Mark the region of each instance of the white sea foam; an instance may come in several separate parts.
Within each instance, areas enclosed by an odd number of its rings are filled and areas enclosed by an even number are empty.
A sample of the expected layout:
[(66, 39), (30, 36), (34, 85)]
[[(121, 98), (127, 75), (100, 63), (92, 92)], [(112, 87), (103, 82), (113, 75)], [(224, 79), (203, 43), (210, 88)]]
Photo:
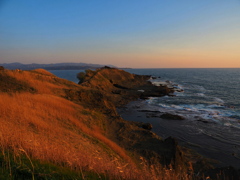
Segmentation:
[(181, 106), (177, 105), (172, 105), (169, 107), (174, 108), (177, 110), (181, 110), (185, 109)]
[(225, 103), (224, 100), (220, 99), (221, 98), (214, 97), (214, 101), (221, 103)]
[(163, 81), (159, 79), (150, 79), (150, 81), (153, 85), (158, 86), (166, 86), (171, 89), (174, 89), (175, 92), (183, 92), (184, 90), (184, 89), (181, 85), (175, 84), (171, 81)]
[(197, 96), (204, 97), (206, 95), (203, 93), (196, 93)]
[(223, 109), (225, 107), (223, 105), (219, 104), (213, 104), (206, 106), (207, 108), (212, 109), (216, 108), (219, 109)]
[(169, 109), (173, 109), (171, 107), (165, 104), (159, 103), (158, 106)]
[[(176, 113), (184, 117), (189, 120), (194, 121), (200, 121), (212, 123), (227, 127), (236, 127), (234, 126), (240, 127), (240, 121), (237, 126), (235, 122), (227, 120), (227, 119), (236, 114), (233, 112), (229, 112), (226, 108), (224, 100), (218, 97), (212, 97), (210, 91), (204, 88), (204, 86), (194, 84), (190, 84), (184, 83), (184, 86), (176, 84), (170, 81), (160, 81), (160, 79), (152, 79), (153, 84), (158, 85), (165, 85), (171, 87), (169, 88), (174, 88), (176, 97), (170, 97), (166, 96), (159, 98), (152, 99), (148, 100), (148, 104), (158, 106), (162, 112)], [(185, 92), (181, 92), (184, 88)], [(186, 97), (183, 100), (182, 96)], [(233, 117), (233, 119), (237, 119)], [(187, 104), (180, 104), (185, 103)]]
[(214, 108), (218, 107), (222, 107), (219, 105), (214, 105), (216, 104), (211, 105), (197, 104), (196, 105), (182, 104), (179, 105), (171, 104), (158, 103), (158, 107), (164, 110), (164, 111), (174, 113), (178, 113), (179, 115), (183, 115), (189, 118), (189, 119), (196, 120), (202, 119), (219, 123), (226, 118), (227, 118), (226, 116), (233, 115), (231, 114), (227, 114), (224, 118), (225, 113), (223, 111), (214, 109)]
[[(205, 123), (207, 123), (208, 122), (210, 126), (214, 125), (218, 128), (222, 127), (231, 128), (235, 128), (240, 129), (240, 122), (238, 119), (232, 118), (230, 117), (236, 115), (234, 111), (232, 112), (225, 110), (223, 105), (215, 104), (208, 105), (206, 104), (176, 104), (160, 103), (156, 104), (156, 102), (160, 102), (155, 99), (155, 101), (152, 105), (156, 106), (157, 104), (158, 108), (156, 109), (160, 111), (158, 112), (167, 112), (173, 114), (177, 114), (185, 118), (186, 120), (198, 123), (200, 123), (200, 125), (205, 127)], [(167, 102), (171, 100), (173, 98), (167, 97), (165, 97), (165, 101)], [(202, 133), (200, 130), (195, 132), (197, 133), (195, 134)]]
[(174, 95), (179, 97), (183, 97), (187, 96), (187, 94), (180, 92), (174, 92)]
[(156, 106), (156, 101), (158, 101), (154, 98), (150, 98), (146, 100), (146, 102), (149, 106), (150, 105)]
[(228, 122), (227, 122), (225, 123), (224, 124), (224, 125), (229, 127), (233, 125), (232, 124)]
[[(208, 70), (203, 69), (195, 70), (168, 70), (162, 69), (160, 70), (151, 70), (148, 74), (153, 74), (150, 72), (154, 71), (156, 77), (160, 76), (164, 78), (172, 80), (174, 88), (178, 88), (185, 89), (183, 93), (175, 92), (175, 97), (166, 97), (151, 100), (151, 104), (147, 104), (147, 106), (151, 107), (155, 106), (157, 110), (164, 112), (168, 112), (172, 114), (178, 114), (185, 117), (186, 121), (181, 121), (179, 128), (174, 127), (174, 131), (169, 133), (180, 131), (175, 135), (177, 135), (186, 142), (194, 143), (198, 141), (197, 139), (192, 138), (196, 132), (201, 134), (198, 143), (204, 148), (213, 152), (220, 149), (224, 157), (231, 150), (232, 144), (236, 144), (240, 148), (240, 106), (239, 102), (240, 96), (238, 92), (240, 88), (240, 83), (237, 81), (240, 76), (240, 70)], [(204, 135), (211, 136), (211, 138), (204, 140), (201, 139)], [(165, 81), (162, 79), (154, 79), (151, 81)], [(239, 148), (236, 154), (240, 158)], [(175, 86), (175, 83), (183, 85), (182, 87), (179, 85)], [(236, 163), (239, 168), (239, 161)], [(166, 136), (169, 135), (166, 131)], [(225, 157), (224, 159), (229, 159)]]

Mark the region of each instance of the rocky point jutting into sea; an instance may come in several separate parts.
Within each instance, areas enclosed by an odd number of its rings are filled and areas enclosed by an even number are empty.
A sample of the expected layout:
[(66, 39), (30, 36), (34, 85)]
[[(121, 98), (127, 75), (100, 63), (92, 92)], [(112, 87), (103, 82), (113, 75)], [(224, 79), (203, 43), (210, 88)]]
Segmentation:
[[(146, 103), (142, 99), (147, 99), (151, 97), (174, 96), (175, 91), (180, 92), (184, 91), (175, 84), (171, 84), (168, 80), (167, 82), (154, 83), (148, 80), (153, 79), (153, 82), (155, 82), (158, 77), (153, 77), (149, 75), (142, 76), (140, 75), (134, 75), (134, 79), (128, 78), (122, 78), (119, 74), (119, 70), (112, 68), (107, 68), (108, 73), (112, 70), (112, 74), (118, 74), (114, 76), (110, 75), (102, 75), (108, 79), (111, 85), (107, 87), (114, 86), (114, 90), (106, 88), (103, 88), (104, 91), (110, 94), (113, 102), (115, 102), (115, 106), (118, 107), (118, 112), (123, 118), (131, 121), (136, 123), (140, 127), (145, 127), (150, 129), (153, 125), (148, 122), (153, 122), (150, 118), (156, 118), (165, 119), (167, 123), (164, 123), (163, 127), (168, 126), (165, 131), (171, 131), (171, 128), (179, 128), (179, 123), (186, 118), (181, 115), (168, 113), (169, 112), (160, 112), (159, 110), (151, 109), (145, 107), (148, 110), (141, 110), (142, 105)], [(215, 166), (219, 168), (221, 164), (217, 161), (221, 159), (221, 155), (216, 159), (205, 159), (194, 151), (180, 147), (187, 153), (188, 159), (191, 155), (191, 160), (197, 169), (205, 168), (209, 168), (210, 165), (214, 167)], [(94, 82), (94, 86), (103, 86), (100, 81), (96, 79), (92, 81), (88, 81), (92, 76), (91, 75), (85, 79), (90, 83)], [(156, 144), (149, 144), (149, 149), (155, 149)], [(102, 68), (103, 74), (104, 74), (105, 68)], [(99, 76), (99, 74), (97, 73), (93, 75)], [(199, 163), (203, 163), (205, 165), (199, 165)], [(184, 128), (181, 132), (184, 133)], [(228, 166), (223, 164), (221, 166)], [(121, 73), (125, 73), (123, 70)], [(136, 99), (138, 101), (132, 101)], [(228, 168), (222, 168), (226, 170)], [(131, 101), (130, 105), (128, 103)], [(159, 123), (155, 123), (156, 125)]]
[[(65, 179), (194, 179), (198, 179), (209, 176), (216, 180), (218, 175), (223, 178), (239, 178), (239, 171), (232, 168), (214, 168), (209, 160), (189, 149), (179, 146), (177, 141), (173, 137), (161, 138), (151, 131), (151, 124), (123, 120), (116, 108), (121, 107), (135, 100), (168, 95), (172, 95), (174, 89), (164, 86), (156, 86), (148, 81), (150, 76), (131, 74), (125, 71), (114, 68), (105, 67), (95, 70), (88, 70), (77, 75), (80, 80), (79, 85), (56, 76), (42, 69), (28, 71), (16, 70), (7, 70), (2, 67), (0, 72), (1, 122), (0, 130), (1, 134), (1, 150), (2, 172), (6, 172), (5, 180), (13, 176), (17, 179), (27, 177), (38, 179), (46, 177), (66, 176), (66, 170), (61, 168), (70, 168), (71, 175), (77, 172), (76, 177), (69, 177)], [(165, 114), (165, 118), (180, 118), (169, 114)]]

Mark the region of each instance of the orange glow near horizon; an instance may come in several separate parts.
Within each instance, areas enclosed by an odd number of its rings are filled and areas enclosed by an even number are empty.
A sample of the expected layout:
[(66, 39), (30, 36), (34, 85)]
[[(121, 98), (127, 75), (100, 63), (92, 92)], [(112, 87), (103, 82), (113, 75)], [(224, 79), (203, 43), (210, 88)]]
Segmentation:
[[(219, 52), (218, 54), (210, 53), (184, 52), (180, 52), (182, 53), (170, 54), (141, 54), (142, 53), (136, 54), (94, 54), (87, 54), (80, 56), (84, 59), (89, 59), (89, 62), (94, 63), (109, 64), (114, 61), (114, 65), (119, 67), (140, 68), (240, 68), (240, 55), (236, 54), (227, 54), (223, 52)], [(98, 58), (98, 61), (93, 61)]]
[[(1, 23), (0, 58), (0, 63), (10, 63), (14, 62), (27, 63), (53, 63), (66, 62), (87, 63), (107, 65), (112, 65), (120, 67), (141, 68), (240, 68), (240, 13), (239, 9), (240, 5), (239, 1), (186, 1), (184, 2), (175, 0), (173, 1), (144, 1), (138, 2), (132, 1), (128, 1), (120, 3), (114, 2), (109, 3), (101, 2), (101, 6), (95, 6), (96, 10), (92, 11), (94, 2), (76, 1), (72, 4), (59, 3), (42, 3), (40, 7), (38, 3), (16, 2), (8, 2), (2, 10), (0, 18)], [(59, 5), (59, 8), (55, 8), (55, 5)]]

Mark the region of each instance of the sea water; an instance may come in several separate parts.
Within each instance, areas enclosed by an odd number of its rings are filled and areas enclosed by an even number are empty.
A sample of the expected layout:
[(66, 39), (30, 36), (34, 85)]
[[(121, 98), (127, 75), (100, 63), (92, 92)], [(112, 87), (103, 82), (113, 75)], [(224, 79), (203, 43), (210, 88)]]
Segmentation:
[[(222, 165), (231, 165), (240, 169), (240, 69), (125, 69), (130, 73), (150, 75), (157, 77), (151, 81), (155, 82), (167, 80), (184, 91), (180, 92), (176, 92), (175, 96), (153, 97), (145, 101), (143, 108), (152, 109), (162, 112), (166, 112), (183, 116), (186, 120), (183, 122), (173, 122), (159, 121), (157, 118), (149, 120), (156, 125), (155, 132), (159, 135), (164, 137), (171, 136), (175, 137), (184, 144), (192, 147), (205, 156), (216, 160), (220, 160)], [(171, 126), (172, 122), (178, 125), (176, 126)]]
[[(131, 73), (143, 75), (149, 75), (157, 77), (151, 81), (157, 83), (157, 82), (168, 81), (178, 88), (184, 90), (181, 92), (175, 92), (175, 96), (151, 97), (147, 100), (143, 101), (141, 108), (151, 110), (162, 112), (166, 112), (183, 116), (186, 119), (183, 121), (177, 121), (162, 120), (158, 118), (149, 118), (146, 120), (154, 125), (153, 131), (164, 138), (172, 136), (178, 139), (181, 145), (185, 145), (194, 149), (201, 154), (209, 158), (220, 160), (220, 165), (224, 166), (231, 165), (240, 169), (240, 69), (124, 69)], [(50, 71), (54, 74), (58, 76), (72, 81), (77, 83), (76, 74), (81, 71), (75, 70), (60, 71)], [(127, 120), (131, 120), (129, 114), (123, 112), (123, 117)], [(145, 120), (138, 117), (139, 120)]]
[(48, 72), (50, 72), (59, 77), (62, 78), (66, 79), (73, 82), (78, 83), (79, 81), (77, 77), (77, 74), (80, 72), (84, 72), (84, 70), (51, 70)]
[(127, 69), (127, 71), (132, 73), (139, 74), (146, 74), (151, 75), (157, 77), (161, 77), (152, 81), (163, 81), (167, 80), (176, 85), (184, 91), (175, 93), (176, 97), (171, 97), (167, 96), (158, 98), (151, 98), (147, 103), (154, 105), (179, 112), (199, 115), (207, 121), (211, 122), (212, 121), (221, 125), (226, 126), (233, 127), (240, 130), (240, 69)]

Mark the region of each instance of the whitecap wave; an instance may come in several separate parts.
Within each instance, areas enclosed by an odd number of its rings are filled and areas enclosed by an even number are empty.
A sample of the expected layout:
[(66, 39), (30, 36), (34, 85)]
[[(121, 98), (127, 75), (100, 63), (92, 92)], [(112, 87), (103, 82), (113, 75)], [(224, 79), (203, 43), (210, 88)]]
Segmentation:
[(214, 97), (214, 101), (224, 104), (225, 103), (224, 100), (223, 100), (220, 98)]
[(213, 109), (215, 108), (218, 109), (226, 107), (221, 104), (211, 104), (206, 106), (206, 107), (210, 109)]
[(204, 97), (206, 95), (203, 93), (196, 93), (197, 96)]

